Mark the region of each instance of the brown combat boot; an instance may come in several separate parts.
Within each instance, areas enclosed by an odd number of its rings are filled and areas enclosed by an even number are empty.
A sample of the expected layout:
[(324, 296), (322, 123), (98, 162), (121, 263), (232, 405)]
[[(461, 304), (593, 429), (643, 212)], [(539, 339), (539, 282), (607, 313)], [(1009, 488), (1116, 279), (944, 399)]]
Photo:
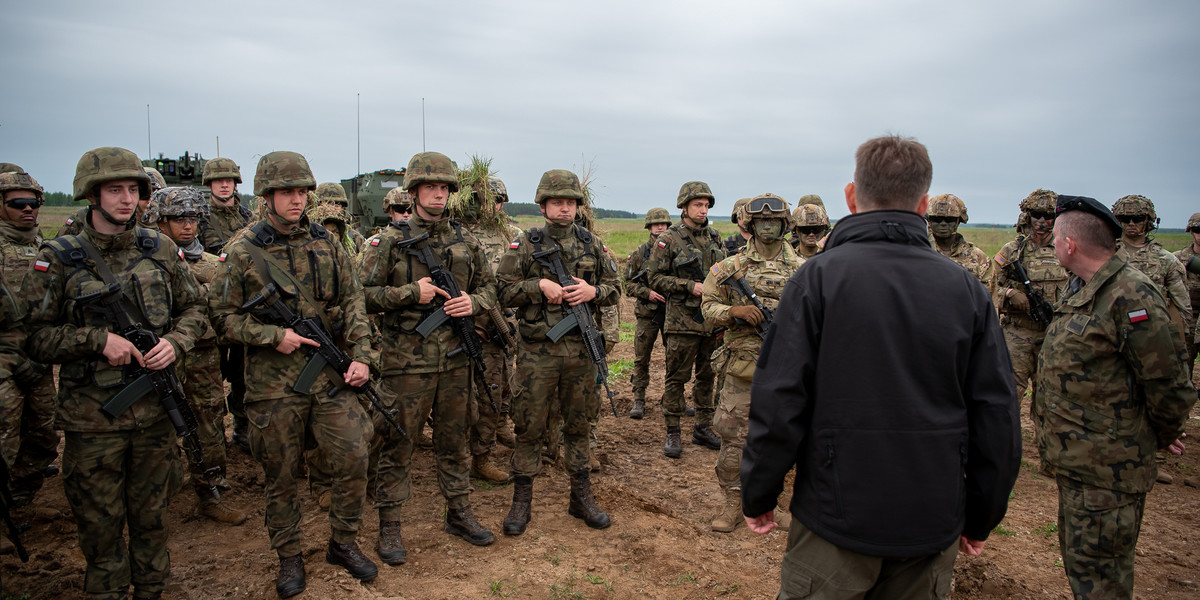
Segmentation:
[(512, 476), (507, 472), (494, 465), (488, 454), (474, 455), (471, 470), (471, 474), (478, 478), (494, 483), (507, 483)]
[(238, 510), (227, 506), (219, 501), (215, 503), (205, 503), (200, 505), (198, 511), (200, 515), (217, 522), (237, 526), (241, 525), (247, 520), (248, 516), (244, 511)]
[(401, 565), (406, 562), (406, 552), (401, 539), (401, 521), (381, 521), (377, 543), (377, 553), (385, 564), (393, 566)]
[(742, 511), (742, 505), (739, 490), (733, 489), (725, 490), (725, 502), (721, 512), (711, 521), (711, 527), (714, 532), (727, 533), (733, 532), (740, 523), (744, 522)]
[(497, 424), (496, 435), (496, 440), (501, 444), (509, 448), (515, 448), (516, 442), (516, 437), (512, 428), (511, 424), (507, 415), (500, 415), (499, 423)]
[(444, 529), (448, 533), (462, 538), (472, 544), (478, 546), (487, 546), (494, 542), (494, 535), (476, 520), (469, 506), (456, 509), (452, 508), (448, 509)]
[(591, 472), (601, 472), (602, 466), (598, 458), (595, 448), (589, 448), (589, 461), (588, 465)]
[(609, 516), (596, 504), (591, 491), (590, 482), (590, 474), (586, 469), (572, 474), (571, 478), (570, 499), (568, 511), (570, 515), (583, 520), (590, 528), (601, 529), (609, 527), (611, 523)]
[(509, 512), (503, 522), (503, 534), (511, 536), (521, 535), (526, 530), (526, 526), (531, 520), (532, 478), (527, 476), (516, 476), (513, 489), (513, 501)]
[(787, 510), (777, 509), (774, 513), (774, 517), (777, 524), (777, 528), (781, 531), (789, 531), (792, 519), (791, 514)]
[(645, 401), (644, 396), (640, 396), (634, 398), (633, 404), (629, 412), (629, 417), (632, 419), (639, 420), (643, 418), (645, 413)]
[(667, 436), (663, 451), (665, 456), (676, 459), (681, 457), (682, 450), (681, 441), (681, 426), (667, 426)]
[(280, 598), (288, 598), (296, 595), (304, 591), (306, 587), (306, 581), (305, 570), (302, 555), (297, 555), (280, 559), (280, 566), (276, 581), (276, 591)]
[(344, 544), (337, 543), (331, 539), (327, 548), (326, 559), (327, 563), (345, 568), (352, 576), (361, 581), (369, 581), (375, 578), (379, 572), (377, 566), (364, 555), (354, 541)]
[(328, 511), (330, 507), (331, 503), (331, 490), (324, 490), (318, 498), (318, 504), (319, 508), (323, 511)]

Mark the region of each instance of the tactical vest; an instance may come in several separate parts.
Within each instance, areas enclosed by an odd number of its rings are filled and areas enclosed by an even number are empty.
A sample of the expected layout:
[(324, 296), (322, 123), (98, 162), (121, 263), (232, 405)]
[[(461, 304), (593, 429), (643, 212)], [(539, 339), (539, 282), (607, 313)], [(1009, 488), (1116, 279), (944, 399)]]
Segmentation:
[[(577, 249), (573, 244), (564, 246), (560, 244), (560, 256), (565, 270), (592, 285), (597, 285), (600, 279), (602, 267), (600, 251), (596, 246), (596, 240), (592, 233), (577, 224), (572, 224), (575, 237), (583, 246), (583, 252), (576, 254)], [(538, 302), (518, 309), (518, 315), (520, 320), (519, 331), (527, 340), (540, 342), (546, 341), (549, 330), (566, 316), (568, 307), (565, 303), (556, 305), (543, 302)], [(524, 234), (533, 248), (534, 253), (549, 249), (549, 244), (555, 244), (541, 227), (530, 227)], [(534, 261), (529, 277), (534, 275), (557, 282), (556, 278), (542, 265)], [(595, 312), (593, 304), (593, 317)]]
[[(441, 247), (432, 233), (426, 243), (431, 243), (431, 251), (438, 255), (443, 267), (452, 273), (463, 291), (470, 293), (469, 284), (475, 274), (471, 247), (462, 233), (462, 223), (451, 218), (448, 223), (454, 232), (454, 241)], [(389, 251), (391, 272), (388, 283), (393, 286), (408, 285), (430, 275), (429, 268), (416, 256), (394, 244)], [(386, 329), (404, 334), (416, 334), (416, 328), (426, 316), (436, 311), (441, 302), (431, 302), (424, 304), (416, 304), (406, 309), (389, 311), (382, 316), (381, 323)], [(407, 220), (389, 223), (389, 227), (399, 231), (399, 240), (391, 236), (380, 236), (384, 240), (393, 240), (397, 243), (414, 238), (411, 224)]]

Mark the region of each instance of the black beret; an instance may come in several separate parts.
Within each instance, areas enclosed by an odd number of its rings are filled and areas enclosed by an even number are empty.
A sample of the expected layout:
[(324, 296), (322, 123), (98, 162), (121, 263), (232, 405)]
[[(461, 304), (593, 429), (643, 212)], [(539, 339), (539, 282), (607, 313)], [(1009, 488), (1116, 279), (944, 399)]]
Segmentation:
[(1102, 204), (1093, 198), (1081, 196), (1058, 195), (1055, 213), (1062, 214), (1071, 211), (1080, 210), (1097, 216), (1109, 227), (1113, 234), (1114, 239), (1120, 237), (1123, 231), (1119, 222), (1108, 207)]

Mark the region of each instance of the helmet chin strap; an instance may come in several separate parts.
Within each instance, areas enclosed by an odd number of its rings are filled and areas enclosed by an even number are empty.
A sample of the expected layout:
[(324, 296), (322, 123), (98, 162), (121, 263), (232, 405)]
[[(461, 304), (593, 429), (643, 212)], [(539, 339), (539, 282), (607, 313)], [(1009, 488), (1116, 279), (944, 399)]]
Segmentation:
[(136, 221), (136, 212), (127, 220), (123, 221), (119, 221), (108, 212), (101, 207), (98, 203), (89, 204), (89, 214), (93, 212), (98, 212), (106, 221), (115, 226), (125, 227), (127, 228)]

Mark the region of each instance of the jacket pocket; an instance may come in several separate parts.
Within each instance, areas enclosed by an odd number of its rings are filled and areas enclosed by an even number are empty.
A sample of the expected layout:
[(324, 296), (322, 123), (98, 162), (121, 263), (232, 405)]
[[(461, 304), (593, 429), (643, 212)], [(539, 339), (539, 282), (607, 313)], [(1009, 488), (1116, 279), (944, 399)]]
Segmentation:
[[(147, 320), (147, 327), (159, 334), (165, 332), (171, 322), (172, 297), (170, 286), (165, 273), (161, 269), (155, 268), (150, 270), (136, 271), (130, 274), (130, 287), (133, 294), (133, 299), (141, 309)], [(136, 320), (135, 315), (130, 315), (131, 319)]]

